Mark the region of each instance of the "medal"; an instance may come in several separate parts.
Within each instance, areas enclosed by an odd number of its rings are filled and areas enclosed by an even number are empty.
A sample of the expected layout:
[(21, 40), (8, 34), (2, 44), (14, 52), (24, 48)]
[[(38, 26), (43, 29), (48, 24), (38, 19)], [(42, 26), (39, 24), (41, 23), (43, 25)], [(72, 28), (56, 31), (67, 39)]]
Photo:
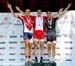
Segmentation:
[(52, 20), (53, 19), (49, 20), (48, 21), (50, 25), (49, 28), (51, 29), (52, 28), (51, 24), (52, 26)]
[(50, 30), (52, 28), (50, 25)]

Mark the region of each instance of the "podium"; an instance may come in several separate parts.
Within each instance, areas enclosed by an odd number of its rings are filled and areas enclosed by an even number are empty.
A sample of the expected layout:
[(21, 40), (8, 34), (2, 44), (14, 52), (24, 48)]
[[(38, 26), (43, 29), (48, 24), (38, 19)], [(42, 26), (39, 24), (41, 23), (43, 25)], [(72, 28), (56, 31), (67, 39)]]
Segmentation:
[(43, 65), (41, 66), (56, 66), (56, 65), (55, 61), (54, 63), (43, 63)]
[(56, 66), (56, 65), (55, 61), (54, 63), (26, 63), (25, 66)]
[(25, 66), (32, 66), (32, 63), (25, 63)]

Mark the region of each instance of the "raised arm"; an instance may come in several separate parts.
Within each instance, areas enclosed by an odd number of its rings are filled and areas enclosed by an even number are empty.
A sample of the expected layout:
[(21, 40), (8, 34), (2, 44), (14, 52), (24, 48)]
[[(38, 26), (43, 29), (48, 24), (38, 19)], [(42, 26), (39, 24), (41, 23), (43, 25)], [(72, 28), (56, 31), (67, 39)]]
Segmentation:
[(63, 14), (71, 7), (72, 3), (69, 3), (68, 5), (63, 12)]
[(72, 4), (70, 2), (65, 10), (63, 9), (65, 8), (60, 8), (57, 15), (54, 17), (56, 17), (60, 18), (70, 7)]
[(18, 18), (18, 17), (14, 12), (12, 8), (11, 4), (7, 3), (7, 6), (11, 12), (14, 17)]
[(18, 6), (14, 7), (16, 8), (16, 10), (23, 14), (25, 14)]

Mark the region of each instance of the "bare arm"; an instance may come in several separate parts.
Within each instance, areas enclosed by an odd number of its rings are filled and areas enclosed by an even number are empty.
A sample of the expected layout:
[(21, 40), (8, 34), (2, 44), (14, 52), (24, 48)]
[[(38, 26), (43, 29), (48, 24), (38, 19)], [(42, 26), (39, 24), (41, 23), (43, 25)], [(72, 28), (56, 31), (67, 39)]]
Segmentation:
[(18, 17), (14, 12), (11, 6), (11, 4), (7, 3), (7, 6), (11, 12), (14, 17), (18, 18)]
[(60, 8), (57, 15), (54, 17), (56, 17), (60, 18), (65, 12), (66, 14), (66, 11), (70, 8), (71, 4), (70, 2), (65, 10), (62, 9), (64, 8)]
[(16, 10), (23, 14), (25, 13), (17, 6), (16, 5)]
[(63, 14), (70, 8), (72, 4), (70, 3), (69, 3), (65, 10), (64, 9)]

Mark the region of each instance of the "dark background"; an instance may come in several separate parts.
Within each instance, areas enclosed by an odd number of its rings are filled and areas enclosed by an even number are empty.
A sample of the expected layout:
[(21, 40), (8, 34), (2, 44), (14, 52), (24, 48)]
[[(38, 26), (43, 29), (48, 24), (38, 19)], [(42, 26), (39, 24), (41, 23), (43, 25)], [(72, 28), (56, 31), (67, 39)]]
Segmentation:
[(15, 8), (16, 5), (20, 7), (24, 12), (26, 8), (32, 9), (30, 10), (32, 11), (36, 11), (38, 9), (42, 9), (40, 10), (45, 11), (49, 10), (53, 12), (59, 11), (58, 10), (62, 7), (67, 8), (65, 7), (69, 4), (67, 3), (72, 3), (72, 5), (70, 9), (71, 11), (71, 9), (74, 10), (75, 8), (75, 0), (0, 0), (0, 12), (10, 12), (8, 8), (7, 7), (7, 2), (11, 3), (12, 5), (13, 10), (16, 12), (17, 12)]

